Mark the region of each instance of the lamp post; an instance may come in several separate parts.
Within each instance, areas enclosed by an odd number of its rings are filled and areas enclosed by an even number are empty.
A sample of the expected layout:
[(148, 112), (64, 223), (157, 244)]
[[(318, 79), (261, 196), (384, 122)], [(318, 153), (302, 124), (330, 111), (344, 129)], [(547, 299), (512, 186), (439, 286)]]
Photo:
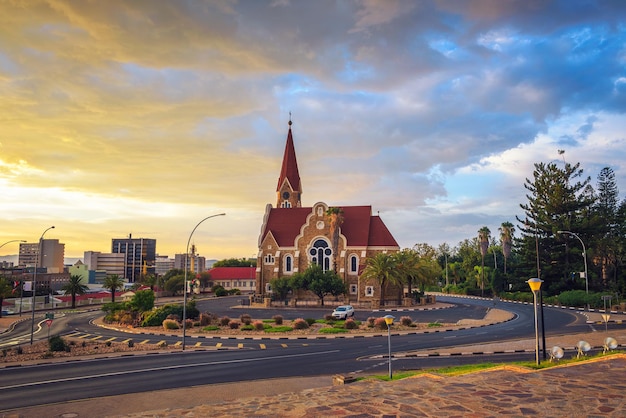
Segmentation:
[(390, 382), (392, 379), (392, 373), (391, 354), (391, 342), (390, 333), (391, 325), (392, 325), (395, 318), (395, 317), (391, 315), (387, 315), (383, 317), (385, 318), (384, 319), (388, 329), (388, 358), (389, 378)]
[(183, 311), (183, 319), (182, 317), (183, 324), (182, 347), (183, 352), (185, 350), (186, 328), (186, 315), (187, 293), (187, 280), (188, 270), (187, 265), (188, 261), (189, 249), (190, 242), (194, 232), (203, 222), (211, 218), (219, 216), (223, 216), (226, 214), (224, 213), (212, 215), (207, 217), (198, 222), (191, 232), (187, 243), (185, 257), (185, 264), (183, 292), (184, 292)]
[[(20, 305), (19, 314), (21, 318), (22, 308), (22, 296), (23, 288), (22, 281), (21, 278), (19, 282), (20, 284)], [(10, 240), (0, 245), (0, 248), (10, 243), (17, 242), (24, 243), (28, 241), (24, 240), (19, 240), (15, 239), (17, 240)]]
[(583, 255), (584, 263), (584, 267), (586, 290), (586, 294), (588, 294), (588, 276), (587, 267), (586, 250), (584, 242), (582, 240), (577, 234), (570, 231), (557, 231), (557, 233), (562, 234), (568, 234), (578, 239), (582, 246), (583, 250), (582, 257)]
[(36, 256), (33, 276), (32, 291), (32, 298), (31, 309), (32, 313), (31, 326), (30, 345), (33, 345), (34, 333), (35, 313), (36, 291), (36, 282), (37, 272), (39, 261), (39, 256), (41, 252), (41, 248), (44, 235), (48, 230), (56, 228), (52, 226), (44, 230), (39, 239), (38, 244)]
[(538, 322), (538, 316), (537, 297), (541, 287), (543, 281), (538, 278), (532, 278), (527, 281), (533, 293), (534, 309), (534, 315), (535, 337), (535, 344), (536, 364), (540, 365), (539, 345)]

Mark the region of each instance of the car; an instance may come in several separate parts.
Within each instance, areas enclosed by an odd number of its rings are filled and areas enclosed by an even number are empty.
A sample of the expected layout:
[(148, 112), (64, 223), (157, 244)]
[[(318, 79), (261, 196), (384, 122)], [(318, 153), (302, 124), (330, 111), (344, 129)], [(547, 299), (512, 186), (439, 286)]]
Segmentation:
[(343, 306), (339, 306), (332, 312), (332, 316), (337, 319), (346, 319), (349, 317), (353, 317), (355, 313), (354, 308), (350, 305), (341, 305)]

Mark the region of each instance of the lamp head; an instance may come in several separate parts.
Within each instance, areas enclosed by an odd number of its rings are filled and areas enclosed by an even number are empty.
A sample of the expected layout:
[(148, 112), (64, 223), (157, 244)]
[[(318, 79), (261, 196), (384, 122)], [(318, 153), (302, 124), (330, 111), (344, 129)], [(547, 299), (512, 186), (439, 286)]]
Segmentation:
[(384, 316), (385, 323), (388, 325), (392, 325), (395, 318), (395, 317), (391, 315), (388, 315)]
[(543, 282), (544, 281), (538, 278), (532, 278), (527, 281), (532, 291), (535, 292), (539, 291)]

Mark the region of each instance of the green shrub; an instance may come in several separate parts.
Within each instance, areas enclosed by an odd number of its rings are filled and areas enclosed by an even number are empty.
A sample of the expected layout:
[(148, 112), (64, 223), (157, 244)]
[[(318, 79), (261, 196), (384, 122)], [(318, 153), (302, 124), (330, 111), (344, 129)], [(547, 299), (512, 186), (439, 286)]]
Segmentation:
[(293, 330), (293, 328), (289, 326), (283, 326), (277, 326), (269, 328), (266, 328), (264, 331), (268, 333), (275, 333), (288, 332)]
[(222, 326), (228, 326), (231, 321), (231, 320), (228, 316), (224, 316), (219, 319), (219, 324)]
[(158, 326), (162, 325), (163, 321), (174, 314), (178, 318), (182, 318), (182, 310), (183, 310), (181, 305), (167, 304), (158, 308), (147, 313), (146, 314), (143, 321), (142, 320), (141, 326), (147, 327), (152, 326)]
[(309, 326), (314, 325), (312, 324), (316, 323), (316, 320), (312, 318), (306, 318), (305, 320)]
[(328, 327), (327, 328), (323, 328), (319, 329), (319, 333), (324, 334), (335, 334), (346, 333), (349, 331), (348, 330), (344, 328)]
[(48, 342), (49, 344), (49, 351), (53, 352), (57, 352), (66, 351), (66, 347), (67, 345), (65, 341), (59, 336), (54, 336), (50, 338)]
[(228, 295), (228, 291), (222, 287), (220, 285), (215, 291), (216, 298), (217, 297), (227, 296)]
[(162, 324), (164, 330), (175, 330), (180, 328), (178, 322), (172, 319), (165, 319)]
[(210, 332), (208, 331), (216, 331), (220, 329), (220, 327), (216, 325), (210, 325), (208, 326), (204, 327), (203, 326), (202, 331)]
[(443, 326), (441, 323), (437, 322), (432, 322), (428, 324), (428, 328), (440, 327)]
[(242, 325), (240, 329), (243, 331), (251, 331), (255, 329), (253, 325), (251, 324), (247, 325)]
[(272, 318), (274, 321), (276, 325), (282, 325), (283, 323), (283, 317), (280, 315), (274, 315)]
[(307, 329), (309, 328), (309, 325), (307, 321), (301, 318), (298, 318), (293, 321), (293, 328), (298, 330)]

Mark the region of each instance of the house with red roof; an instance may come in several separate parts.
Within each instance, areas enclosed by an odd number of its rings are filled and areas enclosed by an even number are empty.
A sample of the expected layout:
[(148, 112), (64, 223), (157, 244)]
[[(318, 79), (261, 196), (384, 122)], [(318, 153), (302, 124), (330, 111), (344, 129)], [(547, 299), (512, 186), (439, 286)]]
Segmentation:
[[(360, 279), (360, 275), (365, 265), (365, 260), (379, 253), (393, 253), (399, 251), (400, 247), (380, 216), (372, 214), (371, 206), (349, 206), (333, 207), (321, 201), (309, 207), (301, 206), (302, 186), (298, 168), (290, 120), (286, 144), (280, 173), (276, 190), (276, 207), (267, 204), (258, 242), (258, 250), (256, 276), (256, 291), (258, 295), (267, 296), (271, 293), (271, 280), (304, 271), (313, 263), (320, 265), (324, 271), (333, 270), (346, 282), (348, 290), (347, 301), (351, 303), (380, 300), (380, 285), (371, 280)], [(390, 297), (394, 297), (391, 292), (387, 292)]]
[(255, 267), (214, 267), (209, 270), (211, 287), (218, 284), (227, 290), (238, 289), (243, 293), (254, 293), (256, 290)]

